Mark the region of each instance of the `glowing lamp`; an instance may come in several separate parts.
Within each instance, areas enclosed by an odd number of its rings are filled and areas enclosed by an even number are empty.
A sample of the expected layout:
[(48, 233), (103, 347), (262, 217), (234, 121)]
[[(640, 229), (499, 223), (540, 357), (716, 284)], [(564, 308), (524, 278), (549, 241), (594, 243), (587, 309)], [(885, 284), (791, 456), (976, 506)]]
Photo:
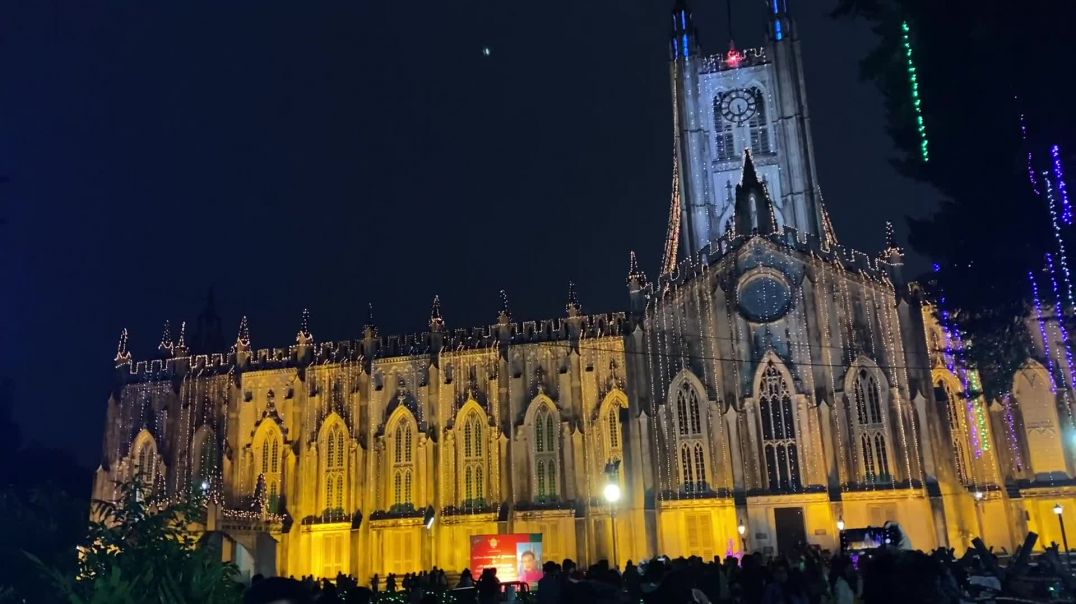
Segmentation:
[(842, 517), (839, 517), (836, 524), (838, 531), (843, 531), (845, 528), (845, 522), (844, 522)]
[(981, 501), (984, 497), (984, 493), (981, 491), (975, 491), (974, 493), (974, 497), (977, 501)]
[(746, 531), (746, 526), (742, 523), (738, 525), (737, 529), (740, 536), (742, 537), (745, 535)]
[(1060, 516), (1063, 512), (1063, 508), (1062, 504), (1058, 503), (1053, 507), (1053, 511), (1055, 514)]
[(618, 484), (610, 483), (603, 488), (603, 495), (606, 501), (611, 504), (619, 501), (621, 497), (621, 490)]

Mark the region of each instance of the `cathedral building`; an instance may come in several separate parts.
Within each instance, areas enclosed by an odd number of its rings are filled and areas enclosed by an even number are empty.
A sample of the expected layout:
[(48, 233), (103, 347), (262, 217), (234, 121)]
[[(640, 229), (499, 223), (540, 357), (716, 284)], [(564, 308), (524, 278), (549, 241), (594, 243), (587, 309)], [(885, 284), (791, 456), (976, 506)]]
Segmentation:
[[(1076, 527), (1076, 491), (1071, 388), (1054, 380), (1063, 359), (1048, 350), (1018, 373), (1006, 401), (985, 401), (975, 375), (956, 366), (952, 351), (962, 345), (902, 275), (903, 255), (889, 231), (874, 255), (839, 246), (822, 201), (815, 166), (798, 33), (784, 0), (766, 2), (768, 29), (765, 47), (702, 55), (691, 11), (681, 0), (672, 13), (671, 70), (675, 151), (668, 234), (660, 275), (650, 281), (631, 255), (624, 312), (588, 316), (571, 290), (560, 319), (517, 322), (505, 295), (492, 326), (450, 330), (435, 297), (424, 334), (382, 336), (371, 318), (358, 339), (336, 343), (316, 340), (305, 312), (293, 346), (255, 350), (245, 318), (230, 349), (211, 336), (219, 322), (211, 312), (200, 317), (188, 348), (186, 330), (163, 336), (156, 359), (134, 361), (122, 336), (94, 497), (115, 500), (119, 483), (140, 474), (170, 498), (202, 493), (210, 499), (207, 529), (223, 531), (265, 571), (287, 575), (352, 573), (362, 578), (439, 567), (456, 571), (470, 565), (470, 538), (478, 534), (541, 533), (545, 558), (623, 563), (663, 555), (721, 556), (746, 550), (778, 554), (805, 543), (836, 551), (840, 529), (898, 523), (914, 548), (965, 547), (975, 535), (1010, 551), (1030, 531), (1059, 542), (1054, 506)], [(619, 485), (624, 497), (612, 505), (601, 495), (610, 482)]]

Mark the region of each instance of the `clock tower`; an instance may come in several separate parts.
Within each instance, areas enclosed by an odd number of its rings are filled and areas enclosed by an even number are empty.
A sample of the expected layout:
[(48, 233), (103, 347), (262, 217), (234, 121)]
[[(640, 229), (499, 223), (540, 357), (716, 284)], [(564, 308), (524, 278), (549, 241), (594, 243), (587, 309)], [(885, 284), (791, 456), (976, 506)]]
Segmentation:
[(739, 49), (731, 42), (728, 52), (714, 55), (701, 55), (691, 11), (685, 0), (678, 0), (674, 8), (671, 44), (671, 78), (674, 108), (675, 168), (672, 205), (664, 271), (672, 269), (676, 257), (691, 257), (735, 227), (735, 188), (742, 180), (744, 151), (750, 151), (758, 177), (772, 202), (777, 227), (793, 227), (801, 233), (824, 237), (824, 224), (812, 146), (798, 33), (785, 0), (763, 0), (768, 15), (766, 41), (764, 47)]

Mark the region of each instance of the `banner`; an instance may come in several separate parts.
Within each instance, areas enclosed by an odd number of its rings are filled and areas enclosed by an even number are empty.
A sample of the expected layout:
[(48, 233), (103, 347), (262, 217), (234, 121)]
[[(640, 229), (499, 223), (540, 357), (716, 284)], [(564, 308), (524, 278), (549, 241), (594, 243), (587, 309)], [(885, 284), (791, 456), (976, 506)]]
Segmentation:
[(503, 534), (501, 535), (476, 535), (471, 537), (471, 571), (477, 581), (483, 568), (496, 568), (498, 578), (501, 582), (516, 581), (526, 582), (533, 590), (542, 576), (542, 534)]

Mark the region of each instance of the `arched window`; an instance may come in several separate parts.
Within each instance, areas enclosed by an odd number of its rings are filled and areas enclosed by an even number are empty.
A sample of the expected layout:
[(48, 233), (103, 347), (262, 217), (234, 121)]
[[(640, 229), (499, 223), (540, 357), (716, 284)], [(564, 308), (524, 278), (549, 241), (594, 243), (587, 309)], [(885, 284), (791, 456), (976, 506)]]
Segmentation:
[(729, 161), (737, 158), (737, 153), (734, 142), (733, 124), (731, 121), (724, 119), (722, 109), (722, 101), (725, 93), (714, 96), (713, 102), (714, 129), (715, 135), (715, 149), (718, 161)]
[[(618, 399), (612, 399), (607, 403), (603, 422), (606, 451), (605, 461), (608, 468), (616, 468), (615, 479), (619, 482), (623, 469), (621, 465), (624, 457), (623, 450), (623, 440), (621, 418), (621, 414), (623, 407), (622, 401)], [(615, 476), (606, 476), (607, 481)]]
[(675, 391), (675, 406), (677, 414), (676, 418), (680, 456), (680, 489), (687, 493), (703, 493), (709, 490), (706, 468), (708, 456), (708, 446), (706, 442), (704, 416), (697, 388), (685, 379)]
[(157, 482), (158, 474), (158, 464), (156, 447), (152, 437), (148, 435), (148, 432), (144, 432), (141, 438), (136, 441), (136, 452), (134, 456), (135, 463), (134, 472), (141, 480), (143, 485), (147, 491), (152, 491)]
[(862, 478), (866, 483), (889, 482), (893, 479), (888, 466), (888, 453), (886, 447), (886, 422), (882, 407), (882, 392), (879, 381), (880, 374), (861, 367), (855, 373), (852, 394), (854, 401), (856, 422), (852, 429), (860, 444), (859, 453), (861, 457)]
[(415, 427), (412, 418), (408, 415), (398, 421), (393, 432), (393, 455), (391, 469), (391, 474), (393, 482), (393, 499), (390, 506), (394, 511), (402, 511), (414, 509), (414, 505), (412, 483), (415, 470), (413, 444)]
[(609, 410), (607, 421), (609, 444), (611, 449), (619, 449), (620, 445), (620, 432), (619, 407), (614, 407)]
[(939, 376), (935, 382), (935, 398), (944, 402), (946, 408), (949, 430), (958, 480), (965, 484), (970, 484), (973, 474), (970, 465), (971, 456), (968, 437), (965, 427), (964, 413), (961, 408), (961, 399), (965, 396), (962, 392), (955, 390), (949, 380)]
[(462, 432), (463, 448), (460, 463), (464, 470), (464, 478), (462, 486), (461, 505), (468, 506), (481, 505), (484, 501), (486, 493), (483, 468), (487, 463), (484, 453), (483, 441), (486, 437), (486, 429), (482, 414), (476, 408), (472, 408), (462, 419)]
[(201, 492), (211, 487), (219, 467), (219, 456), (215, 436), (212, 431), (206, 429), (201, 435), (201, 439), (195, 452), (196, 457), (193, 461), (196, 469), (192, 482), (191, 487)]
[(758, 385), (760, 418), (762, 427), (762, 440), (768, 486), (772, 490), (799, 490), (802, 485), (800, 475), (798, 448), (796, 436), (794, 407), (791, 390), (787, 380), (779, 368), (770, 360), (763, 371)]
[(279, 504), (279, 496), (283, 492), (282, 483), (282, 465), (281, 458), (283, 445), (281, 433), (275, 423), (268, 422), (263, 424), (255, 438), (254, 445), (256, 451), (260, 449), (261, 456), (251, 488), (256, 488), (258, 475), (264, 476), (268, 498), (268, 507), (270, 511), (276, 512)]
[(535, 481), (536, 487), (535, 493), (537, 501), (552, 501), (557, 499), (557, 481), (559, 462), (557, 448), (555, 410), (548, 401), (535, 401), (537, 407), (533, 413), (534, 455)]
[(323, 505), (324, 509), (341, 513), (345, 510), (345, 497), (346, 455), (347, 443), (346, 430), (338, 419), (329, 424), (328, 431), (323, 431), (322, 444), (324, 455), (322, 463), (325, 487)]
[(759, 88), (751, 88), (750, 93), (754, 96), (755, 102), (755, 112), (748, 121), (752, 153), (757, 154), (767, 154), (772, 152), (771, 140), (767, 115), (767, 107), (765, 95)]

